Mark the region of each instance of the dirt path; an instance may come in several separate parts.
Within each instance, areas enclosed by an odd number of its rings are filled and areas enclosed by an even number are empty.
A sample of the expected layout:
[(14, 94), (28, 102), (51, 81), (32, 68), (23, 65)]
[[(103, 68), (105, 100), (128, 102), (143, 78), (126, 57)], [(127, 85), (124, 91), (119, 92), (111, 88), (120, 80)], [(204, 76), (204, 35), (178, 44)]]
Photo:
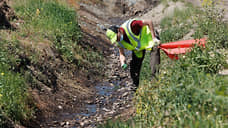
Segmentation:
[(112, 119), (122, 115), (121, 114), (125, 111), (128, 110), (128, 114), (123, 116), (131, 116), (134, 112), (133, 104), (132, 100), (134, 93), (131, 89), (131, 84), (130, 79), (128, 73), (128, 71), (121, 71), (119, 68), (117, 54), (117, 50), (113, 49), (115, 52), (109, 56), (109, 60), (106, 67), (106, 72), (105, 72), (108, 77), (101, 82), (100, 83), (96, 83), (96, 87), (95, 87), (97, 91), (96, 98), (92, 101), (87, 103), (86, 107), (87, 111), (87, 112), (77, 116), (76, 119), (75, 125), (78, 127), (95, 127), (97, 123), (100, 123), (108, 119), (112, 118)]

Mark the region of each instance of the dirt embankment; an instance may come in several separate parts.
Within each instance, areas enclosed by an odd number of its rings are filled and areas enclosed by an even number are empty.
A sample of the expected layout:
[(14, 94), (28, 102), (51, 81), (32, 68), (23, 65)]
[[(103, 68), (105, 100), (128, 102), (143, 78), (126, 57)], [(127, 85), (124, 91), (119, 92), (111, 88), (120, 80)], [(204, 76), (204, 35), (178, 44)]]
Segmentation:
[[(102, 76), (102, 74), (98, 74), (97, 70), (93, 68), (89, 69), (81, 70), (77, 65), (73, 63), (69, 63), (64, 60), (58, 52), (51, 41), (47, 40), (40, 41), (35, 41), (28, 37), (26, 38), (18, 36), (17, 40), (19, 41), (20, 49), (21, 50), (18, 55), (15, 55), (16, 58), (20, 59), (19, 63), (15, 66), (15, 72), (19, 72), (31, 78), (29, 85), (30, 86), (29, 91), (34, 102), (34, 106), (36, 111), (34, 118), (30, 121), (21, 122), (23, 126), (30, 127), (45, 127), (56, 126), (56, 124), (60, 124), (60, 122), (66, 118), (74, 118), (72, 117), (63, 117), (68, 113), (79, 113), (83, 111), (84, 106), (85, 102), (93, 97), (95, 93), (93, 86), (97, 76)], [(10, 22), (16, 17), (13, 11), (10, 7), (7, 0), (0, 0), (0, 28), (1, 30), (14, 28), (14, 24)], [(91, 34), (84, 34), (85, 38), (81, 43), (81, 45), (86, 47), (90, 46), (94, 48), (88, 50), (105, 50), (106, 45), (98, 46), (91, 43), (96, 39), (98, 43), (104, 40), (96, 37)], [(21, 20), (20, 23), (24, 23)]]
[(13, 10), (9, 7), (7, 3), (9, 1), (4, 0), (0, 0), (0, 28), (14, 28), (14, 25), (9, 22), (11, 20), (16, 18), (16, 17)]

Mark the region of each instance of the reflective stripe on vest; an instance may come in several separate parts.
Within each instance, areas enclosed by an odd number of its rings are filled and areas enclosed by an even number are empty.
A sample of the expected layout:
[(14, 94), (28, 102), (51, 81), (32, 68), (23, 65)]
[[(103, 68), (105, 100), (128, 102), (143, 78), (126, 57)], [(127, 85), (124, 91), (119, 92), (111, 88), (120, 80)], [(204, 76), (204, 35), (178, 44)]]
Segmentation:
[(141, 28), (140, 33), (139, 35), (136, 35), (132, 32), (131, 27), (131, 23), (136, 19), (131, 19), (127, 21), (123, 24), (120, 26), (125, 29), (126, 34), (129, 39), (131, 44), (134, 48), (134, 50), (138, 51), (145, 50), (151, 50), (151, 49), (154, 45), (154, 43), (152, 37), (151, 32), (148, 26), (146, 25), (145, 25)]
[(126, 49), (122, 43), (118, 41), (119, 42), (117, 42), (119, 46)]
[(128, 38), (130, 42), (130, 43), (127, 42), (123, 40), (120, 42), (118, 42), (118, 45), (123, 48), (130, 50), (133, 50), (136, 54), (137, 57), (141, 58), (142, 56), (141, 52), (143, 51), (141, 50), (151, 50), (154, 45), (154, 43), (152, 37), (151, 32), (148, 26), (146, 25), (141, 28), (140, 33), (139, 35), (135, 35), (131, 30), (131, 24), (135, 19), (130, 19), (121, 25), (121, 26), (124, 30), (125, 31)]
[(141, 46), (141, 41), (140, 43), (141, 37), (142, 28), (140, 31), (139, 38), (138, 40), (133, 34), (131, 30), (131, 26), (130, 26), (133, 20), (128, 20), (127, 23), (127, 27), (126, 27), (128, 32), (130, 35), (132, 39), (135, 39), (133, 40), (137, 42), (137, 47), (135, 47), (135, 50), (139, 51), (139, 50)]

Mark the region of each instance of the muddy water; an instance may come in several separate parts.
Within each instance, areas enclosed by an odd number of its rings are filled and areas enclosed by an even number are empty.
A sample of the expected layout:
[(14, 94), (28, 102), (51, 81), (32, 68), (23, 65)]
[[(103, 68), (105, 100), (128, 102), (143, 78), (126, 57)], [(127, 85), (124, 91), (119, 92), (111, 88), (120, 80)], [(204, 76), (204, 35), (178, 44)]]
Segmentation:
[[(133, 109), (133, 97), (135, 93), (132, 89), (132, 83), (129, 74), (129, 69), (125, 70), (127, 71), (121, 69), (119, 64), (119, 60), (118, 55), (119, 57), (118, 49), (116, 48), (110, 48), (110, 51), (114, 52), (108, 56), (108, 60), (106, 62), (106, 71), (105, 73), (107, 77), (102, 81), (98, 83), (94, 83), (95, 85), (96, 95), (94, 95), (94, 99), (90, 100), (92, 101), (87, 101), (86, 104), (83, 109), (84, 110), (79, 113), (66, 113), (62, 114), (62, 116), (63, 122), (59, 123), (61, 127), (80, 128), (93, 128), (102, 123), (108, 119), (112, 119), (122, 114), (122, 112), (126, 111), (127, 110)], [(128, 61), (127, 60), (128, 65), (131, 58), (131, 52), (127, 51), (125, 51), (126, 57)]]
[[(86, 107), (86, 111), (76, 114), (72, 114), (72, 117), (75, 117), (75, 127), (89, 127), (87, 128), (95, 127), (100, 123), (108, 119), (116, 117), (116, 116), (122, 114), (120, 113), (127, 109), (133, 108), (133, 104), (132, 100), (134, 95), (134, 91), (132, 91), (132, 85), (131, 80), (129, 76), (129, 70), (124, 71), (120, 69), (118, 57), (118, 49), (114, 48), (109, 49), (115, 52), (109, 56), (110, 61), (107, 61), (107, 68), (106, 73), (108, 77), (108, 78), (97, 84), (96, 84), (95, 88), (97, 93), (93, 101), (85, 106)], [(128, 61), (130, 61), (131, 52), (126, 52), (126, 56), (127, 54)]]

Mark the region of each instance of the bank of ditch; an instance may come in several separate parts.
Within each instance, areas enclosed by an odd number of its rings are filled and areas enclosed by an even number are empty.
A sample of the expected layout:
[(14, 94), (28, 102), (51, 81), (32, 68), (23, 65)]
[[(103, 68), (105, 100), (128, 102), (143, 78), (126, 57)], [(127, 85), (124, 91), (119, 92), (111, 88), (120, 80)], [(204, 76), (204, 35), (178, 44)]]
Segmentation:
[[(17, 127), (18, 125), (22, 125), (26, 127), (40, 127), (61, 126), (61, 123), (68, 118), (66, 114), (69, 113), (79, 113), (85, 110), (85, 101), (91, 99), (95, 92), (91, 79), (95, 81), (101, 77), (98, 73), (102, 71), (102, 66), (103, 58), (99, 51), (88, 46), (80, 44), (89, 43), (80, 39), (82, 36), (75, 10), (68, 6), (65, 1), (45, 1), (41, 0), (37, 1), (20, 1), (14, 0), (8, 6), (8, 1), (3, 1), (3, 12), (7, 12), (8, 9), (13, 10), (9, 7), (13, 7), (15, 11), (14, 18), (11, 19), (6, 17), (7, 23), (14, 25), (15, 29), (14, 31), (12, 27), (8, 27), (4, 24), (1, 24), (1, 41), (0, 39), (1, 48), (0, 52), (1, 66), (1, 96), (1, 104), (0, 102), (1, 110), (1, 127)], [(66, 115), (64, 119), (61, 116)]]

